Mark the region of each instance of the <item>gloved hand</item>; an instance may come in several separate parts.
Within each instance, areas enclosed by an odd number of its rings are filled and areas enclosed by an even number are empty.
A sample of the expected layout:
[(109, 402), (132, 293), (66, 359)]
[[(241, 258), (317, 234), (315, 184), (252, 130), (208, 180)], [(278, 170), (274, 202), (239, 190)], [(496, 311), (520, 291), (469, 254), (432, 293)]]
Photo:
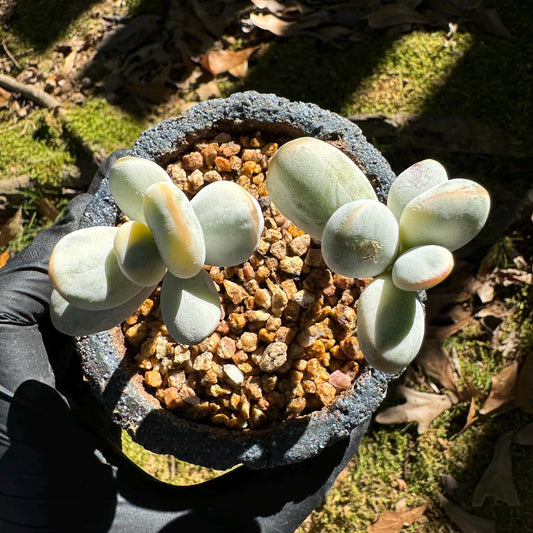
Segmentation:
[[(89, 531), (140, 533), (176, 531), (187, 533), (264, 532), (293, 532), (325, 497), (336, 478), (355, 452), (366, 427), (359, 428), (351, 437), (326, 449), (317, 457), (294, 465), (258, 471), (240, 467), (212, 481), (189, 487), (177, 487), (158, 482), (135, 465), (120, 452), (120, 430), (111, 424), (87, 389), (77, 360), (72, 357), (72, 339), (56, 331), (50, 322), (48, 310), (52, 288), (48, 278), (48, 261), (53, 248), (61, 237), (78, 228), (81, 215), (91, 198), (91, 194), (82, 194), (71, 201), (67, 215), (60, 222), (40, 233), (32, 243), (0, 270), (0, 531), (7, 533), (35, 531), (71, 533)], [(122, 154), (118, 151), (102, 164), (91, 187), (93, 192), (114, 160)]]

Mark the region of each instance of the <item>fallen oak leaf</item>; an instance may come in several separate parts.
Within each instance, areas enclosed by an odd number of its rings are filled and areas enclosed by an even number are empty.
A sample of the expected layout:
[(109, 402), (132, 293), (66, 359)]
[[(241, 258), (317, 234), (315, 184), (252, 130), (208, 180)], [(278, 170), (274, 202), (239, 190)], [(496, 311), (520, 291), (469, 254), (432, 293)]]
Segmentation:
[(53, 221), (58, 217), (60, 212), (54, 204), (49, 200), (45, 198), (41, 198), (36, 200), (37, 205), (40, 207), (45, 217)]
[(399, 424), (407, 422), (414, 421), (418, 423), (418, 433), (421, 434), (425, 432), (433, 420), (443, 412), (450, 408), (453, 404), (450, 396), (443, 394), (426, 393), (403, 386), (399, 386), (398, 388), (407, 401), (402, 404), (388, 408), (381, 412), (376, 417), (376, 421), (381, 424)]
[(368, 533), (399, 533), (403, 528), (411, 525), (419, 519), (424, 513), (428, 505), (422, 505), (409, 510), (401, 512), (399, 511), (385, 511), (376, 522), (368, 527)]
[(223, 35), (226, 28), (232, 19), (223, 12), (218, 14), (210, 13), (209, 7), (213, 7), (214, 2), (202, 2), (198, 0), (192, 0), (192, 4), (193, 10), (198, 19), (209, 32), (212, 36), (218, 36)]
[(0, 226), (0, 246), (5, 245), (22, 235), (23, 231), (22, 216), (22, 210), (20, 207), (15, 214), (9, 219), (7, 221), (4, 225)]
[(472, 398), (470, 404), (465, 425), (463, 428), (463, 431), (472, 425), (478, 418), (476, 415), (476, 405), (475, 398)]
[(455, 372), (450, 360), (442, 347), (441, 343), (436, 337), (432, 335), (432, 328), (430, 328), (419, 355), (416, 363), (422, 366), (427, 375), (436, 380), (445, 388), (459, 395), (457, 384), (459, 383), (460, 376)]
[(483, 304), (485, 304), (493, 301), (495, 294), (495, 286), (492, 280), (488, 279), (479, 283), (479, 285), (476, 289), (476, 293)]
[(473, 15), (474, 20), (490, 34), (508, 39), (513, 39), (512, 35), (503, 23), (496, 9), (477, 9)]
[(208, 99), (216, 98), (220, 96), (220, 90), (216, 81), (212, 79), (212, 81), (205, 83), (200, 84), (194, 91), (198, 97), (199, 101), (210, 100)]
[(9, 107), (9, 104), (11, 96), (11, 92), (8, 91), (0, 87), (0, 108), (5, 108)]
[(457, 526), (462, 533), (496, 533), (495, 522), (469, 513), (457, 505), (453, 503), (440, 493), (439, 496), (440, 505), (453, 523)]
[(412, 23), (425, 23), (429, 22), (429, 19), (413, 8), (401, 3), (395, 3), (391, 4), (388, 4), (362, 18), (368, 19), (368, 24), (370, 28), (381, 29), (393, 26)]
[(513, 438), (513, 432), (506, 432), (499, 437), (496, 443), (493, 458), (487, 469), (482, 476), (474, 491), (472, 503), (474, 507), (479, 507), (483, 505), (487, 497), (491, 497), (495, 500), (503, 501), (512, 507), (520, 506), (519, 498), (514, 485), (512, 474), (511, 449), (511, 445)]
[(526, 413), (533, 414), (533, 354), (529, 353), (521, 367), (515, 389), (515, 404)]
[[(204, 54), (201, 64), (207, 70), (214, 76), (227, 72), (236, 71), (239, 67), (246, 66), (249, 58), (258, 48), (258, 46), (254, 46), (236, 51), (226, 50), (210, 50)], [(244, 75), (247, 73), (245, 68)], [(242, 78), (242, 71), (240, 73)]]
[(515, 388), (518, 377), (518, 361), (515, 360), (492, 378), (492, 387), (488, 397), (483, 404), (479, 411), (483, 415), (488, 415), (500, 410), (506, 406), (511, 408), (515, 397)]
[(495, 272), (497, 283), (501, 283), (506, 287), (514, 285), (524, 285), (522, 284), (531, 285), (533, 282), (533, 276), (531, 273), (522, 271), (522, 270), (511, 268), (505, 269), (497, 269)]
[(22, 190), (29, 188), (31, 185), (31, 178), (27, 175), (24, 174), (13, 178), (0, 179), (0, 194), (8, 196), (12, 195), (16, 195)]
[(256, 7), (260, 9), (266, 9), (272, 13), (283, 13), (287, 8), (287, 6), (281, 3), (276, 0), (251, 0)]
[(500, 301), (496, 301), (488, 304), (483, 307), (478, 311), (474, 315), (475, 318), (480, 318), (493, 317), (497, 319), (503, 319), (514, 311), (516, 306), (512, 305)]
[(250, 13), (250, 22), (255, 26), (259, 28), (270, 32), (277, 36), (286, 36), (292, 32), (295, 21), (285, 21), (272, 14), (266, 14)]

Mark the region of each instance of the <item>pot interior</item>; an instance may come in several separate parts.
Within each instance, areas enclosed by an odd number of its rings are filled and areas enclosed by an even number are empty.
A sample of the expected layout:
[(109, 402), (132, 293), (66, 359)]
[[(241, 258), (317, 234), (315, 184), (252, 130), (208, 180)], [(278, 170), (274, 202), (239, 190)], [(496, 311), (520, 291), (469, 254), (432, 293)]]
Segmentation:
[[(328, 394), (329, 401), (305, 407), (298, 413), (298, 406), (277, 420), (271, 419), (262, 424), (237, 425), (229, 429), (222, 418), (205, 421), (206, 417), (181, 413), (175, 408), (164, 407), (165, 399), (155, 386), (146, 383), (146, 369), (140, 371), (130, 341), (125, 342), (122, 327), (110, 331), (78, 339), (77, 344), (88, 381), (115, 422), (121, 425), (142, 446), (157, 453), (171, 454), (181, 460), (223, 470), (242, 462), (252, 468), (267, 468), (298, 462), (314, 456), (327, 446), (350, 435), (362, 436), (373, 412), (385, 396), (388, 382), (395, 377), (368, 368), (357, 353), (355, 343), (350, 347), (351, 357), (337, 344), (337, 358), (331, 352), (332, 346), (312, 345), (321, 338), (297, 332), (307, 339), (296, 350), (305, 356), (287, 358), (291, 364), (279, 381), (284, 383), (282, 392), (302, 386), (311, 360), (311, 370), (327, 352), (329, 359), (357, 364), (357, 371), (351, 374), (349, 389), (346, 380), (337, 381), (338, 389), (327, 380), (321, 382), (335, 388), (335, 395)], [(312, 136), (331, 143), (346, 153), (365, 173), (383, 202), (394, 176), (386, 160), (362, 135), (358, 127), (346, 119), (313, 105), (290, 101), (271, 95), (249, 92), (233, 95), (226, 99), (203, 102), (179, 116), (158, 123), (144, 132), (130, 154), (154, 160), (166, 169), (182, 159), (199, 141), (210, 140), (223, 133), (234, 138), (261, 132), (264, 141), (282, 143), (299, 136)], [(105, 179), (85, 215), (87, 225), (115, 223), (117, 211)], [(225, 396), (235, 413), (254, 410), (257, 372), (244, 372), (249, 389), (239, 392), (231, 386), (231, 393)], [(337, 287), (328, 276), (315, 275), (325, 283), (320, 289), (335, 287), (337, 306), (343, 292), (350, 289), (360, 291), (362, 287), (344, 286), (353, 282), (337, 279)], [(315, 326), (326, 319), (335, 323), (332, 328), (342, 332), (340, 343), (354, 337), (334, 316), (315, 317), (301, 329)], [(308, 255), (319, 261), (319, 243), (310, 241), (304, 254), (289, 254), (301, 258), (301, 269), (309, 267)], [(289, 229), (285, 222), (270, 210), (267, 230), (281, 231), (282, 238)], [(242, 278), (242, 264), (230, 277), (222, 268), (221, 291), (223, 298), (232, 299), (224, 282)], [(291, 274), (287, 272), (275, 283), (290, 280), (300, 284), (295, 293), (305, 289), (300, 274), (296, 271)], [(220, 359), (216, 349), (212, 359), (216, 364), (244, 365), (240, 358)], [(242, 332), (233, 332), (235, 344), (241, 340), (242, 348), (236, 346), (235, 354), (242, 350), (250, 360), (254, 351), (246, 352)], [(352, 294), (341, 303), (355, 310), (356, 294)], [(271, 208), (267, 197), (258, 195), (264, 211)], [(258, 339), (263, 326), (269, 332), (265, 322), (251, 329)], [(353, 313), (348, 317), (341, 312), (336, 317), (353, 324)], [(313, 315), (312, 302), (309, 307), (302, 307), (301, 314)], [(255, 297), (255, 293), (232, 306), (244, 305)], [(259, 189), (261, 185), (252, 172), (250, 183)], [(198, 350), (193, 354), (191, 365), (203, 353)], [(183, 172), (176, 166), (172, 171), (183, 178)], [(320, 379), (321, 370), (315, 367), (314, 377)], [(302, 397), (299, 390), (289, 401)], [(270, 289), (265, 280), (259, 288)], [(262, 386), (262, 398), (268, 394)], [(301, 303), (308, 302), (301, 293)], [(161, 381), (168, 384), (168, 377)]]
[(216, 284), (222, 303), (222, 319), (214, 333), (204, 341), (194, 346), (179, 345), (169, 336), (163, 323), (159, 305), (159, 287), (122, 326), (125, 337), (125, 357), (137, 363), (137, 371), (143, 376), (145, 391), (178, 416), (233, 430), (252, 430), (310, 414), (331, 404), (345, 391), (349, 390), (366, 365), (355, 336), (357, 300), (368, 281), (342, 277), (327, 268), (322, 258), (320, 244), (280, 213), (270, 201), (265, 180), (269, 161), (279, 146), (299, 133), (294, 127), (245, 121), (237, 126), (222, 121), (206, 131), (198, 131), (185, 147), (181, 147), (165, 157), (165, 168), (177, 186), (191, 198), (208, 183), (221, 180), (235, 181), (257, 199), (262, 209), (265, 225), (258, 247), (249, 260), (233, 267), (205, 267)]

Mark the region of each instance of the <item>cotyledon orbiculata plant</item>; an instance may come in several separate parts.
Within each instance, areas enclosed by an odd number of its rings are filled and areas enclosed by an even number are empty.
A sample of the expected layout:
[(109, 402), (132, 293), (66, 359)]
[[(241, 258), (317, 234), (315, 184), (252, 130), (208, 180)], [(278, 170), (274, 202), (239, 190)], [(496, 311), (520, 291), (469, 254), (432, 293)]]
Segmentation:
[(346, 277), (375, 278), (363, 291), (358, 302), (357, 338), (364, 356), (371, 366), (388, 373), (400, 372), (417, 356), (423, 340), (425, 327), (424, 310), (419, 298), (419, 292), (434, 287), (450, 274), (454, 265), (452, 253), (475, 237), (486, 222), (490, 207), (490, 199), (487, 191), (477, 183), (464, 179), (449, 179), (443, 165), (430, 159), (415, 164), (400, 174), (392, 183), (386, 205), (380, 202), (366, 176), (345, 154), (330, 144), (314, 138), (302, 137), (285, 143), (271, 158), (267, 175), (267, 188), (272, 202), (287, 218), (321, 242), (323, 260), (331, 270)]
[(118, 227), (96, 226), (80, 229), (65, 236), (57, 243), (50, 257), (49, 274), (53, 287), (50, 311), (52, 322), (57, 329), (70, 335), (86, 335), (108, 329), (119, 324), (138, 308), (162, 280), (160, 300), (162, 316), (169, 333), (178, 342), (189, 345), (200, 342), (214, 331), (221, 318), (221, 302), (215, 283), (203, 267), (205, 263), (214, 266), (232, 266), (244, 262), (256, 248), (265, 223), (259, 204), (247, 191), (232, 181), (218, 181), (207, 185), (190, 200), (171, 180), (162, 167), (148, 160), (134, 157), (125, 157), (117, 160), (110, 169), (109, 186), (117, 205), (130, 220)]

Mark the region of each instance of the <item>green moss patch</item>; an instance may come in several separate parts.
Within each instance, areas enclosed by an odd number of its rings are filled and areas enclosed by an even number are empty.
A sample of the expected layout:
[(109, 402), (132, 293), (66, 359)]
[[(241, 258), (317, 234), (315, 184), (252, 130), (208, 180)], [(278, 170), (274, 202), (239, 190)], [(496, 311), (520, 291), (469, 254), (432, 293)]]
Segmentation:
[(148, 451), (133, 441), (127, 433), (123, 431), (122, 436), (122, 448), (124, 453), (134, 462), (149, 474), (162, 481), (170, 484), (179, 485), (192, 485), (213, 479), (225, 472), (212, 469), (206, 468), (180, 461), (171, 456), (156, 454)]
[(140, 134), (149, 125), (146, 120), (139, 119), (112, 105), (102, 98), (89, 98), (83, 105), (72, 108), (67, 113), (68, 126), (78, 135), (92, 151), (103, 151), (108, 154), (117, 149), (131, 147)]
[(40, 183), (55, 184), (59, 182), (61, 175), (73, 170), (75, 159), (72, 148), (62, 136), (61, 124), (45, 110), (36, 109), (31, 111), (24, 121), (9, 125), (7, 113), (0, 114), (0, 121), (5, 120), (4, 126), (0, 130), (0, 176), (4, 179), (26, 174)]

